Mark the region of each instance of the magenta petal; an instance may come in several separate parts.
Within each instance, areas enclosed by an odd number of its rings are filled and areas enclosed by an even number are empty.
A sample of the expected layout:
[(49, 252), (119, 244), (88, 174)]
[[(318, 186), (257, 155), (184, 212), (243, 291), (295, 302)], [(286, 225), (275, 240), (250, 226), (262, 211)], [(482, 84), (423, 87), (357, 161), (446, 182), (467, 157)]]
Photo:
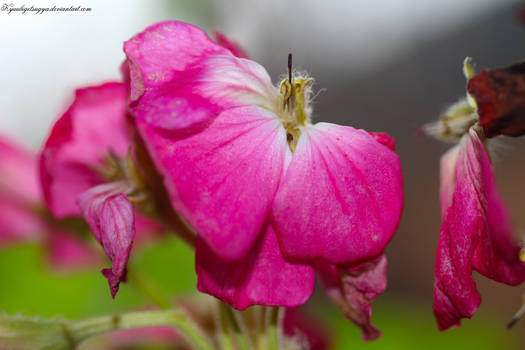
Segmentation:
[(490, 162), (484, 146), (475, 131), (471, 130), (461, 141), (455, 173), (456, 184), (450, 206), (443, 221), (438, 244), (435, 273), (434, 294), (434, 313), (441, 331), (458, 324), (461, 318), (470, 318), (482, 301), (471, 274), (473, 269), (494, 280), (511, 285), (517, 285), (525, 280), (525, 267), (519, 260), (520, 247), (513, 241), (511, 226), (496, 188)]
[(303, 259), (322, 259), (333, 264), (353, 264), (367, 260), (380, 254), (393, 235), (399, 221), (403, 203), (402, 180), (399, 157), (387, 147), (378, 142), (366, 131), (325, 123), (320, 123), (310, 127), (303, 128), (294, 154), (275, 199), (273, 214), (273, 220), (281, 246), (287, 256)]
[(369, 132), (370, 135), (373, 136), (376, 141), (384, 145), (390, 149), (390, 150), (395, 151), (395, 142), (394, 138), (390, 137), (387, 133), (383, 132)]
[(101, 270), (108, 281), (113, 298), (118, 291), (120, 282), (126, 281), (126, 267), (135, 234), (133, 206), (125, 194), (121, 193), (121, 189), (118, 183), (110, 183), (101, 185), (94, 187), (83, 194), (79, 198), (78, 203), (86, 220), (91, 228), (96, 239), (101, 244), (112, 263), (112, 268)]
[(328, 295), (349, 320), (353, 322), (361, 329), (363, 340), (368, 341), (376, 339), (381, 336), (381, 332), (371, 324), (372, 302), (378, 294), (383, 293), (386, 288), (387, 282), (386, 270), (387, 266), (387, 258), (383, 255), (372, 261), (364, 263), (354, 268), (346, 269), (339, 269), (337, 266), (324, 263), (318, 263), (318, 270)]
[(126, 113), (126, 88), (123, 84), (115, 82), (76, 90), (75, 100), (68, 110), (54, 125), (41, 153), (40, 162), (40, 175), (45, 199), (51, 211), (56, 217), (61, 218), (80, 214), (76, 201), (78, 196), (92, 187), (103, 182), (102, 177), (94, 170), (103, 165), (104, 158), (111, 152), (119, 156), (124, 156), (131, 142), (132, 129)]
[(137, 124), (148, 147), (157, 168), (163, 176), (174, 208), (212, 248), (218, 255), (225, 259), (236, 260), (242, 258), (250, 248), (265, 224), (279, 183), (285, 162), (285, 157), (290, 154), (287, 144), (285, 131), (280, 122), (274, 114), (255, 105), (226, 110), (205, 129), (198, 133), (182, 138), (168, 138), (146, 123), (138, 122)]
[(241, 58), (249, 58), (249, 56), (246, 51), (240, 44), (229, 38), (221, 32), (217, 30), (213, 30), (212, 34), (215, 38), (218, 44), (227, 49), (235, 56)]
[(273, 229), (269, 225), (265, 232), (257, 243), (256, 247), (243, 259), (236, 261), (226, 261), (222, 259), (209, 248), (203, 240), (198, 239), (196, 249), (196, 269), (198, 276), (198, 289), (203, 292), (214, 296), (238, 309), (244, 309), (252, 305), (282, 306), (291, 307), (303, 304), (312, 294), (315, 281), (315, 271), (311, 266), (290, 262), (284, 259), (281, 252)]
[(136, 100), (144, 93), (146, 89), (160, 86), (177, 78), (192, 65), (206, 55), (213, 54), (223, 54), (232, 55), (229, 51), (210, 39), (204, 31), (190, 24), (174, 21), (166, 21), (153, 24), (123, 44), (124, 50), (130, 62), (132, 84), (131, 88), (132, 100)]
[(276, 94), (270, 78), (263, 67), (252, 61), (236, 57), (228, 50), (213, 41), (201, 29), (182, 22), (166, 21), (151, 26), (125, 43), (124, 49), (129, 61), (131, 84), (131, 110), (135, 116), (158, 128), (166, 130), (178, 130), (203, 123), (221, 113), (223, 109), (250, 104), (256, 104), (272, 108)]

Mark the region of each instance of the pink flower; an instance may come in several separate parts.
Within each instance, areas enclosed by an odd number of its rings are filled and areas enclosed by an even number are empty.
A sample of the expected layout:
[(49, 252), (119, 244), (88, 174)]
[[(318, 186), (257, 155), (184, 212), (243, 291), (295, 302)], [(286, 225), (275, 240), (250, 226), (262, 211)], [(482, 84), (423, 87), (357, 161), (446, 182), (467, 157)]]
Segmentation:
[(185, 23), (169, 21), (155, 24), (125, 43), (131, 78), (131, 110), (154, 163), (163, 177), (174, 208), (197, 233), (196, 264), (199, 290), (213, 295), (241, 310), (253, 304), (291, 306), (303, 304), (313, 292), (315, 273), (311, 264), (315, 259), (342, 266), (352, 266), (379, 256), (393, 235), (399, 221), (403, 199), (400, 163), (396, 154), (384, 143), (386, 135), (374, 136), (365, 131), (327, 123), (312, 124), (310, 100), (312, 78), (292, 74), (275, 87), (265, 69), (254, 61), (241, 58), (213, 41), (200, 29)]
[(0, 137), (0, 244), (4, 244), (31, 241), (44, 241), (48, 249), (49, 259), (54, 267), (60, 269), (83, 266), (96, 260), (96, 254), (88, 248), (81, 239), (72, 232), (62, 223), (50, 220), (49, 215), (45, 210), (38, 183), (37, 159), (34, 154), (4, 137)]
[[(434, 311), (440, 331), (453, 326), (459, 326), (461, 318), (470, 318), (480, 305), (481, 299), (472, 276), (473, 269), (488, 278), (513, 286), (522, 283), (525, 279), (525, 266), (519, 260), (520, 246), (514, 241), (512, 227), (501, 199), (496, 188), (491, 162), (485, 146), (488, 142), (480, 122), (476, 103), (468, 93), (467, 98), (454, 104), (441, 116), (440, 121), (425, 127), (426, 132), (439, 139), (454, 140), (459, 143), (441, 157), (440, 192), (442, 223), (437, 250), (434, 287)], [(464, 62), (464, 73), (468, 80), (475, 76), (468, 57)]]
[(40, 173), (45, 200), (53, 215), (57, 218), (84, 216), (91, 228), (95, 237), (105, 250), (112, 263), (112, 268), (102, 270), (103, 274), (107, 277), (113, 298), (117, 292), (120, 282), (126, 279), (126, 266), (135, 236), (135, 214), (130, 200), (137, 190), (132, 182), (127, 156), (131, 146), (134, 129), (126, 111), (126, 98), (128, 91), (124, 84), (112, 82), (98, 86), (83, 88), (76, 91), (75, 101), (62, 117), (55, 123), (41, 153), (40, 162)]
[(496, 188), (489, 157), (478, 133), (482, 133), (481, 128), (471, 128), (468, 134), (463, 137), (460, 143), (442, 157), (441, 192), (441, 199), (443, 210), (443, 221), (438, 246), (435, 274), (434, 297), (434, 312), (441, 330), (458, 325), (461, 318), (470, 318), (481, 303), (481, 297), (476, 289), (475, 283), (471, 275), (473, 269), (487, 277), (505, 284), (517, 285), (525, 281), (525, 267), (519, 260), (520, 247), (513, 239), (511, 226), (506, 211)]

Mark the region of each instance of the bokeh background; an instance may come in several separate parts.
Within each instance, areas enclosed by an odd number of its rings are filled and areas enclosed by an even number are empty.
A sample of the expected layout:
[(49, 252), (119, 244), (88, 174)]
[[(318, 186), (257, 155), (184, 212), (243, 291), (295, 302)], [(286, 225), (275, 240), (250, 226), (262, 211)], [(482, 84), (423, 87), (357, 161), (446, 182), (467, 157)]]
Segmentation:
[[(309, 72), (315, 78), (318, 95), (315, 102), (314, 118), (318, 121), (329, 121), (375, 131), (385, 131), (396, 138), (398, 152), (403, 162), (406, 200), (403, 218), (396, 236), (387, 249), (389, 261), (389, 288), (374, 304), (373, 322), (385, 333), (380, 340), (369, 344), (362, 343), (357, 329), (349, 323), (318, 293), (307, 305), (333, 335), (335, 349), (522, 349), (525, 345), (525, 321), (508, 332), (504, 326), (520, 305), (524, 287), (508, 287), (477, 277), (484, 303), (472, 320), (465, 320), (461, 328), (438, 334), (432, 314), (432, 290), (435, 250), (440, 224), (438, 200), (438, 167), (440, 155), (450, 146), (417, 134), (418, 127), (434, 120), (445, 107), (464, 95), (465, 81), (460, 70), (464, 56), (472, 56), (479, 69), (507, 65), (525, 58), (525, 25), (516, 19), (519, 2), (503, 0), (345, 0), (317, 1), (252, 0), (92, 1), (78, 0), (12, 1), (16, 6), (81, 6), (93, 8), (90, 13), (48, 13), (40, 15), (0, 12), (0, 133), (16, 138), (36, 151), (53, 122), (71, 101), (75, 87), (119, 78), (119, 65), (123, 59), (122, 42), (155, 21), (170, 19), (187, 21), (209, 30), (216, 28), (240, 42), (258, 62), (265, 66), (275, 80), (285, 71), (288, 51), (294, 53), (294, 66)], [(112, 300), (98, 266), (71, 274), (52, 270), (46, 264), (42, 246), (28, 244), (1, 248), (0, 253), (0, 310), (9, 313), (76, 318), (110, 313), (141, 306), (145, 303), (143, 296), (128, 285), (123, 286), (116, 299)], [(168, 293), (193, 293), (195, 289), (192, 252), (174, 238), (166, 238), (133, 254), (132, 266), (148, 274), (153, 281)], [(525, 233), (525, 140), (503, 139), (496, 149), (496, 177), (519, 234)]]

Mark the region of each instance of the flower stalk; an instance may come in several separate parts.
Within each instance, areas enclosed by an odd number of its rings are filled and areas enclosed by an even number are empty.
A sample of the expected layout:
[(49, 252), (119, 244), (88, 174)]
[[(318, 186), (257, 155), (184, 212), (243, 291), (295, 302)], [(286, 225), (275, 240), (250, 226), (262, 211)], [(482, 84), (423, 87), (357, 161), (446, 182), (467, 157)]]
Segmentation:
[(107, 332), (126, 329), (161, 326), (173, 326), (195, 350), (213, 350), (214, 348), (207, 337), (190, 318), (187, 314), (179, 310), (171, 309), (169, 310), (160, 310), (131, 312), (118, 315), (97, 317), (79, 321), (72, 321), (61, 319), (43, 319), (4, 315), (0, 317), (0, 348), (42, 350), (48, 349), (63, 350), (72, 350), (86, 339)]

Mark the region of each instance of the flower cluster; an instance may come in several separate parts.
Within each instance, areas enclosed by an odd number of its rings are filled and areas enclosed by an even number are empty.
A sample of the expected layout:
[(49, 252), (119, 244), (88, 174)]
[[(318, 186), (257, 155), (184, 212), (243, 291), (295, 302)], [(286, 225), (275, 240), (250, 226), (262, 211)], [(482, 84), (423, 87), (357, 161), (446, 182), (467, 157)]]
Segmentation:
[[(112, 82), (78, 89), (72, 104), (53, 126), (39, 155), (38, 170), (43, 197), (51, 221), (63, 221), (84, 219), (111, 262), (111, 268), (102, 269), (114, 298), (127, 274), (127, 265), (135, 240), (161, 231), (166, 227), (173, 229), (194, 247), (198, 289), (239, 310), (255, 305), (293, 307), (305, 303), (313, 293), (316, 273), (320, 273), (328, 294), (345, 315), (362, 329), (364, 340), (375, 339), (381, 334), (370, 322), (372, 300), (386, 289), (386, 258), (382, 252), (397, 228), (403, 204), (402, 178), (399, 158), (394, 152), (394, 140), (384, 133), (372, 133), (347, 126), (312, 122), (311, 98), (313, 78), (294, 73), (290, 56), (287, 76), (275, 86), (264, 68), (250, 59), (240, 46), (217, 31), (214, 41), (198, 28), (182, 22), (166, 21), (151, 26), (123, 44), (127, 59), (122, 66), (123, 82)], [(31, 168), (31, 178), (33, 193), (37, 189), (36, 172)], [(20, 228), (19, 232), (38, 232), (40, 228)], [(17, 155), (12, 159), (24, 163), (24, 156)], [(35, 200), (21, 197), (21, 205)], [(16, 236), (16, 227), (4, 232)]]
[[(303, 304), (312, 296), (317, 273), (331, 301), (361, 329), (363, 340), (374, 340), (382, 333), (371, 324), (372, 301), (387, 288), (387, 259), (383, 251), (397, 229), (403, 206), (403, 187), (400, 161), (395, 152), (395, 142), (389, 135), (322, 122), (314, 123), (311, 100), (314, 78), (294, 71), (290, 53), (287, 74), (275, 85), (264, 67), (249, 59), (246, 50), (217, 31), (214, 40), (194, 25), (169, 20), (151, 26), (124, 43), (126, 59), (122, 66), (123, 80), (77, 89), (73, 103), (52, 127), (38, 157), (7, 141), (0, 140), (0, 243), (43, 238), (52, 248), (51, 260), (59, 264), (98, 262), (97, 256), (85, 240), (88, 229), (103, 248), (112, 266), (103, 270), (113, 299), (126, 279), (131, 250), (137, 242), (171, 230), (194, 248), (198, 290), (220, 300), (219, 319), (234, 323), (243, 318), (225, 304), (239, 310), (250, 309), (277, 323), (279, 313), (275, 307), (295, 307)], [(449, 108), (438, 122), (424, 128), (428, 134), (457, 143), (441, 159), (441, 205), (442, 223), (437, 250), (434, 290), (434, 312), (441, 330), (458, 325), (461, 318), (471, 317), (482, 301), (471, 274), (474, 270), (489, 278), (513, 286), (525, 281), (525, 267), (501, 198), (496, 189), (488, 145), (491, 136), (525, 134), (525, 102), (523, 64), (474, 75), (467, 58), (464, 69), (468, 79), (468, 96)], [(178, 310), (145, 312), (156, 321), (182, 322)], [(184, 326), (191, 339), (207, 350), (208, 342), (200, 337), (200, 331), (190, 323)], [(144, 315), (132, 313), (125, 316), (126, 322), (144, 322)], [(101, 329), (112, 326), (111, 320), (101, 318), (94, 321)], [(284, 329), (289, 333), (301, 321), (284, 321)], [(303, 348), (290, 334), (286, 348)], [(76, 325), (49, 323), (58, 330)], [(267, 339), (258, 335), (250, 341), (266, 344)], [(166, 266), (166, 273), (176, 273), (171, 266)], [(176, 338), (169, 329), (167, 339)]]

